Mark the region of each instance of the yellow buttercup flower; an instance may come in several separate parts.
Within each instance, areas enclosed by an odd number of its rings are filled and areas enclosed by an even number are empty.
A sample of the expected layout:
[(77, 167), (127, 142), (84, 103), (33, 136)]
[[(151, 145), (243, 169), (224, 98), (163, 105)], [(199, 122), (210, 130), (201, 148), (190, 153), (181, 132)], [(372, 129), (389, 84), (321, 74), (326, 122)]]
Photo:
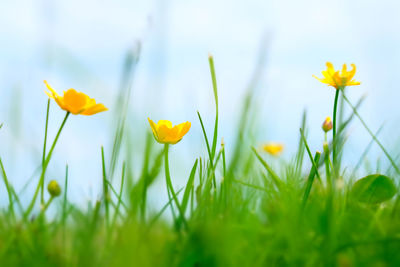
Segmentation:
[(71, 88), (64, 92), (63, 96), (58, 95), (58, 93), (48, 84), (46, 80), (44, 82), (49, 90), (51, 92), (45, 91), (45, 92), (49, 97), (54, 99), (61, 109), (76, 115), (80, 114), (81, 115), (91, 115), (108, 110), (103, 104), (97, 104), (96, 101), (85, 94), (81, 92), (77, 92), (76, 90)]
[(327, 84), (336, 88), (337, 89), (342, 88), (348, 86), (360, 85), (360, 82), (355, 81), (353, 78), (355, 74), (356, 70), (356, 68), (355, 64), (351, 64), (352, 68), (350, 71), (347, 71), (347, 65), (343, 63), (342, 71), (335, 71), (334, 67), (333, 67), (332, 63), (328, 62), (326, 64), (327, 68), (327, 71), (322, 71), (324, 78), (322, 79), (319, 78), (314, 75), (312, 76), (317, 79), (321, 82)]
[(277, 156), (283, 152), (284, 146), (283, 144), (274, 142), (271, 142), (264, 144), (262, 147), (263, 150), (268, 153), (274, 156)]
[(172, 125), (171, 121), (165, 120), (161, 120), (156, 124), (149, 118), (148, 118), (153, 134), (157, 142), (164, 144), (174, 144), (178, 143), (189, 130), (191, 126), (191, 122), (185, 122), (172, 127)]

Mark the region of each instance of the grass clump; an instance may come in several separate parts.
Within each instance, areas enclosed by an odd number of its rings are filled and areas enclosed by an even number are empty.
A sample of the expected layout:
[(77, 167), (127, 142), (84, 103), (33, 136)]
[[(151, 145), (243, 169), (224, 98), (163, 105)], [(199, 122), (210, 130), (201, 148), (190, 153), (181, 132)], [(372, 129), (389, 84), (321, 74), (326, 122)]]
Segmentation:
[[(62, 187), (54, 180), (48, 186), (50, 197), (45, 200), (44, 187), (47, 167), (67, 119), (71, 113), (89, 115), (105, 110), (101, 104), (79, 107), (86, 95), (74, 92), (69, 96), (50, 95), (67, 113), (48, 153), (46, 148), (50, 101), (47, 106), (45, 133), (41, 173), (38, 178), (36, 191), (29, 204), (22, 203), (9, 180), (3, 163), (0, 158), (1, 175), (7, 190), (9, 203), (0, 213), (0, 261), (3, 266), (400, 266), (400, 210), (397, 181), (399, 174), (397, 164), (365, 123), (357, 110), (359, 104), (353, 106), (345, 95), (346, 86), (360, 84), (352, 79), (356, 70), (348, 72), (344, 66), (341, 73), (336, 72), (330, 63), (322, 81), (336, 89), (333, 123), (329, 117), (324, 123), (325, 141), (321, 146), (321, 151), (311, 151), (307, 141), (306, 113), (304, 114), (300, 129), (298, 149), (292, 161), (272, 164), (283, 148), (280, 144), (270, 143), (263, 148), (272, 155), (266, 156), (258, 149), (252, 147), (253, 117), (256, 108), (253, 92), (254, 80), (247, 93), (239, 121), (236, 142), (233, 147), (227, 148), (219, 136), (218, 120), (219, 116), (217, 81), (213, 58), (209, 57), (216, 112), (213, 133), (209, 135), (199, 111), (198, 116), (202, 129), (207, 156), (195, 159), (183, 188), (175, 188), (173, 166), (168, 159), (173, 156), (173, 149), (190, 129), (189, 121), (174, 127), (169, 121), (154, 122), (149, 120), (155, 140), (165, 146), (156, 145), (150, 132), (146, 137), (141, 175), (134, 177), (130, 165), (130, 147), (124, 147), (130, 137), (125, 128), (130, 92), (131, 71), (138, 60), (129, 54), (122, 80), (114, 138), (110, 158), (106, 156), (107, 148), (101, 147), (102, 193), (97, 201), (85, 208), (72, 205), (68, 197), (68, 165), (65, 171), (65, 182)], [(356, 169), (352, 173), (341, 168), (346, 129), (354, 118), (360, 119), (374, 141), (381, 147), (391, 166), (387, 173), (372, 173), (365, 178), (357, 177)], [(148, 202), (148, 190), (156, 180), (166, 178), (166, 189), (169, 199), (160, 210), (151, 212)], [(342, 120), (337, 119), (337, 102), (341, 98), (350, 104), (351, 114)], [(59, 205), (56, 214), (49, 217), (46, 209), (51, 205)], [(34, 210), (40, 192), (40, 211)], [(227, 158), (226, 149), (232, 150), (232, 156)], [(90, 109), (94, 105), (101, 105), (98, 109)], [(333, 133), (332, 139), (328, 138), (331, 129)], [(116, 189), (116, 178), (120, 181)], [(361, 155), (361, 161), (368, 151)]]

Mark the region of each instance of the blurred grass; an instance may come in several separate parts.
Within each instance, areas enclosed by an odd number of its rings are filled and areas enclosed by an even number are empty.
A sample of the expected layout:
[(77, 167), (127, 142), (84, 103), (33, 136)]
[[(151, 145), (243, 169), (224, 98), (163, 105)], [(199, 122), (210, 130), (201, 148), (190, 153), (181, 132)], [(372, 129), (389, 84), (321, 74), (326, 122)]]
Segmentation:
[[(202, 127), (207, 156), (197, 158), (187, 176), (187, 184), (182, 188), (172, 188), (177, 197), (169, 196), (169, 200), (159, 211), (152, 211), (148, 201), (148, 191), (158, 179), (162, 179), (163, 159), (167, 150), (156, 144), (150, 132), (146, 135), (140, 174), (135, 176), (130, 165), (132, 158), (131, 144), (133, 136), (125, 127), (131, 93), (131, 85), (139, 55), (139, 50), (127, 55), (115, 112), (114, 137), (109, 147), (101, 148), (101, 160), (102, 176), (97, 181), (103, 184), (103, 191), (97, 202), (85, 208), (73, 205), (68, 197), (68, 166), (66, 167), (63, 197), (53, 203), (58, 206), (56, 215), (48, 216), (43, 211), (26, 217), (17, 195), (9, 182), (5, 167), (0, 159), (2, 176), (9, 198), (9, 204), (0, 213), (0, 266), (400, 266), (400, 205), (397, 182), (395, 196), (390, 195), (389, 200), (376, 203), (361, 202), (352, 195), (353, 182), (358, 179), (357, 173), (370, 146), (366, 146), (354, 171), (340, 169), (346, 130), (355, 117), (362, 119), (357, 110), (362, 100), (354, 106), (348, 118), (340, 117), (336, 144), (330, 143), (322, 153), (310, 150), (307, 143), (307, 116), (305, 111), (301, 122), (298, 149), (291, 160), (286, 162), (262, 155), (256, 148), (251, 148), (254, 143), (254, 134), (257, 130), (257, 105), (255, 90), (266, 57), (262, 48), (256, 70), (249, 84), (238, 121), (235, 144), (231, 147), (226, 147), (218, 136), (218, 106), (217, 77), (212, 56), (209, 60), (216, 111), (213, 133), (208, 135), (199, 112), (199, 122)], [(397, 164), (388, 153), (392, 168), (385, 173), (391, 181), (398, 181)], [(334, 169), (330, 167), (329, 158), (333, 144), (338, 146), (337, 163)], [(385, 149), (369, 128), (373, 140)], [(232, 157), (227, 160), (225, 150), (231, 152)], [(171, 164), (172, 182), (174, 168)]]

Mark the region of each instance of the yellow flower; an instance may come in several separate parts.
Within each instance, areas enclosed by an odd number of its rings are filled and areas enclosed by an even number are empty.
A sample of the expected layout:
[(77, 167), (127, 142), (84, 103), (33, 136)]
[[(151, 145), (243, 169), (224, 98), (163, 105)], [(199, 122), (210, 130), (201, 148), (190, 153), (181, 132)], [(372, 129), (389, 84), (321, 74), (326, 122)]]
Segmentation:
[(54, 99), (61, 109), (76, 115), (80, 114), (83, 115), (91, 115), (108, 110), (103, 104), (96, 104), (96, 101), (85, 94), (80, 92), (78, 92), (74, 89), (69, 89), (65, 91), (63, 96), (58, 95), (58, 93), (48, 84), (46, 80), (44, 82), (50, 91), (51, 92), (45, 91), (45, 92), (49, 97)]
[(335, 71), (334, 67), (333, 67), (332, 63), (328, 62), (326, 63), (327, 69), (326, 71), (322, 71), (324, 78), (322, 79), (319, 78), (314, 75), (312, 76), (317, 79), (321, 82), (327, 84), (336, 88), (337, 89), (342, 88), (348, 86), (360, 85), (360, 82), (355, 81), (353, 78), (355, 74), (356, 70), (356, 68), (355, 64), (351, 64), (353, 70), (347, 71), (347, 67), (346, 64), (343, 64), (342, 71)]
[(161, 120), (156, 124), (149, 118), (148, 118), (153, 134), (157, 142), (165, 144), (174, 144), (178, 143), (189, 130), (191, 126), (191, 122), (185, 122), (174, 126), (173, 127), (171, 122), (167, 120)]
[(265, 144), (262, 147), (263, 150), (268, 153), (274, 156), (277, 156), (282, 153), (283, 149), (284, 149), (284, 145), (280, 143), (270, 142)]

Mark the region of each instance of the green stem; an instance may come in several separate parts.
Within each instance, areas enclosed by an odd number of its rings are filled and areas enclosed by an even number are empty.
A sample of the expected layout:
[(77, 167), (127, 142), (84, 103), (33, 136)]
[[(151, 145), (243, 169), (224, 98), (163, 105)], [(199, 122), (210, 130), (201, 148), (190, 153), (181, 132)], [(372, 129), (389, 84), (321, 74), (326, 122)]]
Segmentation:
[(351, 103), (345, 95), (343, 93), (343, 97), (344, 99), (349, 105), (352, 109), (354, 113), (358, 118), (364, 127), (381, 149), (392, 165), (398, 174), (400, 174), (400, 170), (399, 168), (394, 161), (385, 148), (369, 128), (356, 109)]
[(167, 188), (170, 192), (177, 208), (181, 216), (181, 218), (186, 227), (187, 227), (187, 223), (182, 209), (180, 204), (179, 203), (177, 196), (173, 188), (171, 178), (170, 176), (169, 165), (168, 153), (169, 149), (169, 144), (165, 144), (165, 152), (164, 150), (165, 156), (165, 172)]
[[(119, 214), (119, 212), (122, 200), (122, 195), (124, 186), (125, 174), (125, 161), (123, 164), (122, 171), (121, 184), (119, 193), (118, 198), (118, 200), (114, 215), (112, 225), (113, 226), (115, 226), (116, 221)], [(113, 228), (115, 227), (111, 227)]]
[(25, 212), (24, 217), (30, 216), (29, 215), (33, 208), (37, 198), (39, 191), (41, 187), (44, 182), (44, 178), (46, 170), (52, 155), (54, 149), (62, 130), (69, 116), (70, 112), (67, 112), (55, 138), (52, 145), (50, 150), (47, 156), (43, 166), (41, 175), (34, 196)]
[(312, 188), (313, 183), (314, 179), (315, 176), (318, 171), (318, 166), (321, 154), (319, 151), (317, 151), (313, 159), (313, 165), (311, 169), (308, 177), (306, 186), (305, 191), (303, 196), (302, 205), (303, 210), (307, 201)]
[(102, 163), (103, 181), (103, 194), (105, 206), (106, 218), (106, 223), (108, 226), (109, 218), (109, 197), (107, 181), (106, 171), (105, 167), (104, 150), (103, 146), (102, 145), (101, 150)]
[(0, 157), (0, 165), (2, 173), (3, 179), (4, 182), (7, 190), (9, 201), (9, 208), (11, 213), (13, 217), (15, 217), (14, 208), (13, 209), (12, 192), (11, 187), (8, 181), (8, 180), (2, 161)]
[(42, 211), (43, 215), (53, 200), (54, 198), (55, 197), (51, 196), (47, 203), (45, 205)]
[[(49, 97), (47, 104), (46, 118), (45, 127), (45, 132), (43, 149), (42, 158), (42, 169), (43, 171), (45, 161), (46, 151), (47, 139), (48, 127), (49, 111), (50, 103), (50, 99)], [(44, 202), (44, 183), (42, 183), (41, 190), (41, 203), (43, 206)]]
[[(323, 147), (325, 156), (324, 159), (326, 174), (327, 182), (330, 189), (332, 185), (332, 181), (330, 169), (330, 160), (329, 156), (330, 152), (329, 149), (329, 145), (327, 141), (326, 140), (327, 138), (325, 138), (325, 140)], [(326, 133), (325, 132), (325, 137), (326, 137)]]
[(258, 159), (270, 175), (273, 181), (279, 190), (280, 188), (281, 190), (282, 184), (280, 179), (278, 176), (266, 162), (259, 154), (255, 148), (253, 146), (252, 149)]
[(213, 138), (212, 149), (211, 153), (212, 157), (210, 160), (211, 162), (212, 160), (213, 162), (216, 151), (217, 140), (218, 126), (218, 118), (219, 114), (218, 110), (218, 94), (216, 77), (214, 63), (213, 56), (211, 55), (209, 55), (209, 61), (210, 71), (212, 79), (213, 90), (214, 94), (216, 109), (216, 116), (214, 128), (214, 133)]
[(321, 178), (318, 171), (318, 166), (314, 161), (312, 154), (306, 139), (304, 132), (304, 131), (301, 127), (300, 131), (301, 135), (301, 138), (304, 143), (304, 145), (306, 149), (308, 155), (313, 167), (314, 167), (316, 171), (316, 175), (320, 182), (321, 180)]
[[(206, 143), (207, 151), (209, 156), (209, 160), (211, 168), (211, 169), (215, 169), (213, 167), (213, 159), (214, 157), (210, 149), (210, 148), (207, 136), (202, 119), (198, 110), (197, 112), (202, 129), (204, 137)], [(214, 187), (216, 190), (216, 185), (215, 174), (214, 172), (212, 178)]]
[(62, 209), (62, 222), (64, 226), (65, 226), (67, 215), (67, 201), (68, 183), (68, 165), (66, 165), (65, 179), (64, 190), (63, 208)]
[(337, 147), (336, 140), (336, 126), (337, 112), (337, 108), (339, 96), (341, 88), (340, 88), (336, 89), (334, 104), (333, 111), (333, 137), (332, 141), (333, 145), (332, 152), (333, 160), (333, 164), (335, 167), (336, 159), (336, 152), (337, 154), (336, 147)]

